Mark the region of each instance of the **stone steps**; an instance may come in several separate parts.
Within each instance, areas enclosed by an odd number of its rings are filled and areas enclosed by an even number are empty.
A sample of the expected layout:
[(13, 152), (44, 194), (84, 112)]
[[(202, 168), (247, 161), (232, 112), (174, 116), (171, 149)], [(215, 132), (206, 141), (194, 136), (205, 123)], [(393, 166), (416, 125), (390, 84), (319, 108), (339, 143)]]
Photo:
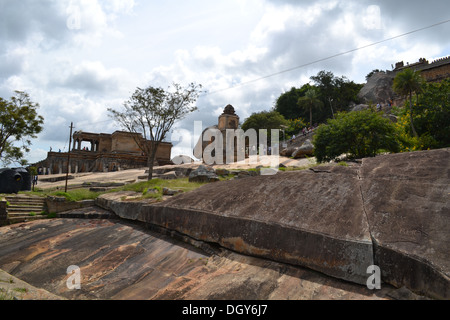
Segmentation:
[(29, 221), (42, 219), (47, 217), (41, 214), (46, 211), (46, 207), (45, 198), (26, 196), (9, 196), (5, 198), (9, 203), (7, 207), (8, 216), (8, 220), (10, 224)]

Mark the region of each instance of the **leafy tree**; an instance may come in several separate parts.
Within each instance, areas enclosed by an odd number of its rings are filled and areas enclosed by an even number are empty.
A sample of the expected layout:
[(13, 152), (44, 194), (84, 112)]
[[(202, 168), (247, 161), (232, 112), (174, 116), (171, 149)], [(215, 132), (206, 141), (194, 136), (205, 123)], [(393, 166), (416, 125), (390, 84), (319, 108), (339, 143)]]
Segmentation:
[(288, 119), (289, 125), (285, 132), (289, 136), (293, 136), (291, 135), (297, 134), (301, 132), (303, 128), (307, 127), (307, 123), (304, 119), (300, 118), (296, 119)]
[[(357, 102), (358, 100), (357, 96), (363, 86), (362, 84), (357, 84), (352, 81), (349, 81), (345, 76), (337, 77), (330, 71), (320, 71), (317, 75), (310, 78), (315, 84), (318, 90), (319, 95), (324, 105), (329, 105), (332, 100), (333, 106), (331, 107), (338, 111), (348, 111), (348, 108), (351, 102)], [(321, 120), (332, 117), (331, 108), (324, 108), (324, 113)]]
[(303, 114), (303, 110), (299, 110), (297, 103), (300, 97), (304, 96), (307, 91), (314, 87), (309, 84), (306, 84), (299, 89), (292, 86), (290, 91), (284, 93), (277, 98), (275, 105), (274, 110), (278, 112), (285, 117), (286, 120), (292, 119), (296, 119), (300, 117), (305, 117), (307, 114)]
[(306, 119), (310, 117), (309, 109), (299, 108), (297, 103), (300, 98), (305, 96), (307, 91), (311, 89), (315, 89), (320, 100), (322, 101), (324, 108), (313, 110), (313, 116), (316, 122), (323, 122), (332, 117), (334, 112), (339, 111), (347, 111), (351, 102), (358, 102), (357, 96), (363, 86), (362, 84), (357, 84), (349, 80), (345, 77), (336, 77), (332, 72), (326, 71), (320, 71), (317, 75), (310, 78), (314, 83), (304, 85), (299, 89), (294, 87), (289, 91), (284, 93), (277, 98), (275, 105), (274, 110), (277, 111), (287, 119), (293, 119), (302, 118)]
[(338, 113), (336, 119), (330, 119), (327, 123), (322, 125), (316, 130), (316, 134), (313, 141), (315, 148), (315, 155), (318, 162), (325, 162), (335, 160), (343, 154), (347, 154), (349, 158), (356, 158), (371, 157), (381, 152), (400, 152), (400, 147), (398, 133), (394, 124), (373, 110), (367, 110), (352, 112), (344, 112)]
[[(417, 131), (418, 137), (410, 140), (410, 144), (404, 146), (404, 150), (421, 150), (450, 147), (450, 112), (450, 79), (446, 79), (439, 83), (424, 83), (421, 93), (418, 99), (412, 99), (413, 117), (414, 125)], [(410, 122), (410, 113), (409, 109), (403, 108), (397, 114), (399, 118), (397, 125), (405, 135), (406, 140), (411, 131)]]
[(186, 115), (198, 109), (193, 105), (196, 101), (200, 93), (201, 86), (192, 83), (183, 89), (179, 84), (174, 84), (173, 91), (165, 90), (161, 88), (149, 87), (144, 89), (138, 88), (136, 90), (129, 100), (124, 103), (125, 110), (122, 112), (109, 108), (110, 115), (123, 126), (124, 129), (130, 132), (142, 134), (144, 139), (135, 138), (136, 143), (148, 158), (149, 173), (148, 174), (148, 180), (152, 180), (153, 168), (156, 156), (156, 152), (161, 142), (166, 139), (168, 133), (176, 121), (183, 119)]
[(421, 91), (424, 83), (424, 79), (423, 79), (418, 71), (415, 71), (410, 68), (408, 68), (400, 72), (395, 76), (393, 84), (393, 88), (395, 92), (405, 97), (409, 96), (410, 122), (411, 130), (413, 134), (416, 139), (418, 136), (414, 124), (413, 117), (413, 110), (412, 97), (413, 93), (419, 94)]
[[(26, 92), (19, 91), (15, 91), (15, 96), (11, 97), (8, 101), (0, 97), (0, 159), (4, 164), (8, 164), (14, 161), (18, 161), (24, 156), (24, 152), (30, 152), (31, 138), (36, 138), (39, 133), (43, 130), (42, 126), (44, 121), (43, 117), (37, 114), (37, 110), (40, 104), (32, 102), (29, 96)], [(17, 146), (18, 142), (22, 146)]]
[(298, 103), (297, 103), (299, 107), (302, 107), (308, 110), (309, 110), (309, 115), (310, 123), (311, 127), (313, 125), (312, 118), (313, 120), (312, 114), (314, 109), (321, 109), (323, 106), (323, 101), (319, 100), (317, 91), (315, 89), (311, 88), (306, 93), (304, 97), (299, 98)]
[[(434, 148), (439, 148), (450, 147), (450, 79), (446, 79), (440, 83), (429, 83), (425, 85), (417, 105), (413, 106), (415, 116), (414, 121), (416, 124), (417, 130), (422, 136), (429, 135), (435, 142)], [(433, 147), (432, 145), (428, 147)]]
[[(245, 131), (251, 129), (255, 129), (257, 132), (262, 129), (267, 129), (267, 136), (268, 142), (270, 145), (271, 133), (271, 129), (281, 129), (281, 126), (289, 127), (289, 123), (279, 112), (275, 111), (261, 111), (263, 112), (252, 113), (252, 115), (245, 120), (241, 127)], [(258, 137), (259, 140), (259, 134)]]

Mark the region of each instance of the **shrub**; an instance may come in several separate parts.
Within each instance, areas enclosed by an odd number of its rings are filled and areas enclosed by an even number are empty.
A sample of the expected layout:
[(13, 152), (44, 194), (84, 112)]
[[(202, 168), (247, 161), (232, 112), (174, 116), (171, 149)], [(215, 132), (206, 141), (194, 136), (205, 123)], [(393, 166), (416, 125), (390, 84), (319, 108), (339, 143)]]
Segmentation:
[(447, 79), (439, 83), (427, 83), (419, 95), (412, 99), (413, 121), (418, 137), (415, 137), (411, 131), (410, 122), (411, 115), (410, 101), (406, 102), (407, 108), (394, 109), (398, 118), (397, 126), (403, 137), (409, 142), (402, 147), (403, 151), (409, 151), (445, 148), (450, 146), (450, 112), (450, 80)]
[(389, 120), (380, 116), (382, 115), (370, 109), (366, 110), (346, 113), (339, 113), (336, 118), (328, 120), (327, 124), (322, 125), (316, 130), (316, 134), (313, 141), (315, 148), (315, 155), (318, 162), (325, 162), (335, 160), (342, 155), (345, 154), (351, 159), (367, 157), (371, 157), (383, 152), (400, 152), (399, 136), (394, 124)]

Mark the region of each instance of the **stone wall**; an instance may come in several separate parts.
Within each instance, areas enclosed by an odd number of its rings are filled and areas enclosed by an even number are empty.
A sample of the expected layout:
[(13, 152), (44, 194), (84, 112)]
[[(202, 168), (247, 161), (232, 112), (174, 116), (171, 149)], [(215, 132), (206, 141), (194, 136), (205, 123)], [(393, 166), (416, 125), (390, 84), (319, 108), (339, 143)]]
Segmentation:
[(447, 78), (450, 78), (450, 61), (449, 64), (443, 65), (438, 67), (425, 70), (424, 69), (421, 73), (425, 78), (428, 82), (433, 82), (440, 81)]
[(49, 213), (58, 213), (67, 211), (80, 208), (88, 207), (94, 205), (95, 200), (87, 200), (75, 202), (76, 201), (69, 201), (64, 197), (48, 196), (46, 200), (47, 209)]
[(7, 224), (8, 222), (7, 205), (7, 201), (4, 199), (0, 199), (0, 226), (3, 226)]
[[(88, 151), (77, 150), (70, 153), (69, 173), (92, 172), (106, 172), (119, 170), (148, 167), (147, 157), (137, 153), (116, 152), (104, 153), (100, 153)], [(67, 173), (67, 167), (68, 153), (49, 152), (46, 160), (44, 160), (33, 165), (39, 169), (40, 167), (43, 174), (60, 174)], [(156, 156), (156, 161), (158, 165), (162, 165), (171, 164), (170, 156), (172, 144), (162, 143), (158, 149)]]

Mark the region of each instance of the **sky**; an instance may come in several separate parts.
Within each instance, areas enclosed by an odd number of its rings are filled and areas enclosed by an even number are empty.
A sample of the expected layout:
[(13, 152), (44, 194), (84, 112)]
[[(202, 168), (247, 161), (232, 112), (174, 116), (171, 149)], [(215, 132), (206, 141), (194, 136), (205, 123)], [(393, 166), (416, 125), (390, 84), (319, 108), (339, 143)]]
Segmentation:
[(203, 128), (216, 124), (225, 106), (229, 104), (233, 105), (242, 123), (251, 113), (270, 110), (279, 96), (293, 87), (299, 87), (311, 81), (310, 77), (322, 70), (330, 71), (336, 76), (344, 76), (357, 83), (365, 83), (365, 76), (374, 69), (389, 70), (399, 61), (413, 63), (423, 57), (430, 61), (450, 55), (450, 22), (428, 27), (450, 19), (450, 2), (446, 0), (411, 1), (401, 0), (198, 0), (183, 1), (179, 0), (0, 0), (0, 97), (8, 99), (18, 90), (27, 92), (33, 101), (39, 103), (39, 114), (44, 117), (44, 129), (32, 143), (31, 152), (24, 157), (31, 163), (45, 159), (49, 149), (67, 151), (69, 147), (70, 123), (74, 123), (74, 131), (109, 133), (122, 129), (109, 115), (107, 108), (120, 110), (136, 89), (150, 86), (168, 89), (174, 82), (186, 87), (190, 83), (201, 84), (203, 92), (197, 101), (198, 110), (177, 123), (167, 140), (173, 142), (172, 157), (181, 154), (192, 155), (192, 149), (198, 138), (194, 136), (194, 121), (201, 121)]

